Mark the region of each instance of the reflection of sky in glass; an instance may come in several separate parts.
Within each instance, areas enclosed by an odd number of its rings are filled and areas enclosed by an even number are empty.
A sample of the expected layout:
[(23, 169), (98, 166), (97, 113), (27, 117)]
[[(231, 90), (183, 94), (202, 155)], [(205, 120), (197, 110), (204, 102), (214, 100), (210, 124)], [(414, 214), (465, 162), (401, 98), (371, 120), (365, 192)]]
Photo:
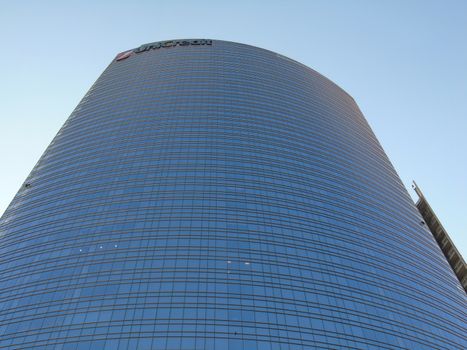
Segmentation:
[(352, 98), (333, 83), (304, 66), (275, 53), (240, 44), (216, 41), (211, 45), (187, 46), (143, 52), (111, 64), (101, 75), (66, 122), (5, 213), (1, 243), (0, 345), (24, 349), (41, 346), (68, 349), (301, 349), (319, 348), (465, 349), (463, 309), (466, 297), (429, 232), (421, 224), (415, 207)]
[(26, 6), (16, 2), (3, 2), (0, 14), (0, 37), (3, 52), (0, 56), (1, 95), (0, 114), (0, 213), (4, 210), (36, 161), (77, 103), (116, 53), (143, 43), (170, 38), (201, 37), (224, 39), (247, 43), (275, 51), (304, 63), (330, 78), (344, 88), (356, 99), (407, 187), (415, 179), (459, 248), (466, 255), (467, 249), (465, 213), (467, 209), (467, 166), (465, 161), (467, 120), (467, 71), (464, 66), (467, 61), (467, 5), (465, 1), (360, 1), (350, 4), (345, 1), (301, 1), (287, 2), (269, 1), (266, 7), (263, 2), (250, 0), (222, 2), (199, 1), (195, 3), (175, 1), (165, 2), (138, 1), (138, 6), (116, 1), (84, 2), (29, 2)]

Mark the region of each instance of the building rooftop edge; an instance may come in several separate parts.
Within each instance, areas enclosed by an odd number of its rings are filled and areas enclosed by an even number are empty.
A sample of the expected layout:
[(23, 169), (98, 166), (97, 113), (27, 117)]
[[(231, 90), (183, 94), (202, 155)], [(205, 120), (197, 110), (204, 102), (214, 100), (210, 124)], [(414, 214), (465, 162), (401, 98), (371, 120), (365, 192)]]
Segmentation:
[(267, 49), (253, 45), (234, 41), (218, 39), (196, 38), (175, 38), (173, 39), (156, 41), (143, 44), (138, 47), (132, 49), (126, 50), (123, 52), (133, 51), (143, 46), (159, 43), (164, 43), (186, 41), (203, 40), (207, 40), (221, 42), (229, 43), (233, 44), (246, 46), (265, 51), (274, 54), (291, 61), (296, 64), (300, 65), (318, 75), (329, 82), (336, 87), (352, 100), (352, 101), (356, 103), (355, 99), (345, 90), (333, 81), (317, 71), (310, 67), (294, 59), (277, 52)]

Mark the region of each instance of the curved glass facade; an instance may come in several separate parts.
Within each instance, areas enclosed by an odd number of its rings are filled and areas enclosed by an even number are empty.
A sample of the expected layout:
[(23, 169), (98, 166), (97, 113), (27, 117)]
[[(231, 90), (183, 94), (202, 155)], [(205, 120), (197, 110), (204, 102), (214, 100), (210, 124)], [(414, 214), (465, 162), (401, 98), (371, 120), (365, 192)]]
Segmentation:
[(354, 100), (336, 85), (306, 66), (270, 51), (227, 41), (191, 41), (156, 43), (121, 55), (103, 72), (58, 133), (2, 217), (0, 225), (0, 349), (191, 349), (250, 349), (267, 350), (320, 349), (466, 349), (466, 295), (428, 229), (420, 224), (420, 215)]

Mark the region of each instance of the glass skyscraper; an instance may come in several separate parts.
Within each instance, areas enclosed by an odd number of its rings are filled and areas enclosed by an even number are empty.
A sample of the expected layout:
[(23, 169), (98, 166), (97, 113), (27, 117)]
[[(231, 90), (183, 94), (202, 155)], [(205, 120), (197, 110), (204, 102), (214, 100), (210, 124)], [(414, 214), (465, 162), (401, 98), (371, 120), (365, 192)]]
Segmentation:
[(0, 221), (0, 349), (50, 349), (77, 350), (100, 349), (229, 349), (288, 350), (305, 349), (466, 349), (466, 295), (462, 288), (368, 124), (351, 96), (312, 69), (281, 55), (248, 45), (216, 40), (179, 40), (148, 44), (118, 55), (94, 84), (65, 123), (17, 193)]

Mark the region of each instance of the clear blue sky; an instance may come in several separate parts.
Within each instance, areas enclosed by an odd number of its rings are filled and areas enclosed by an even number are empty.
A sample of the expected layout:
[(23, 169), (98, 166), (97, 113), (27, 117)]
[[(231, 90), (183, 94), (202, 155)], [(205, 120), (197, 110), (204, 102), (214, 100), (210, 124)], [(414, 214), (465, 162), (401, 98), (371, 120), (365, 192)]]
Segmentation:
[(467, 1), (394, 1), (344, 1), (272, 1), (237, 0), (221, 1), (0, 1), (0, 41), (4, 50), (0, 56), (0, 161), (0, 214), (4, 210), (55, 134), (95, 80), (118, 52), (149, 42), (177, 38), (207, 38), (237, 41), (273, 50), (306, 64), (337, 83), (355, 98), (409, 191), (412, 178), (416, 180), (463, 255), (467, 254)]

